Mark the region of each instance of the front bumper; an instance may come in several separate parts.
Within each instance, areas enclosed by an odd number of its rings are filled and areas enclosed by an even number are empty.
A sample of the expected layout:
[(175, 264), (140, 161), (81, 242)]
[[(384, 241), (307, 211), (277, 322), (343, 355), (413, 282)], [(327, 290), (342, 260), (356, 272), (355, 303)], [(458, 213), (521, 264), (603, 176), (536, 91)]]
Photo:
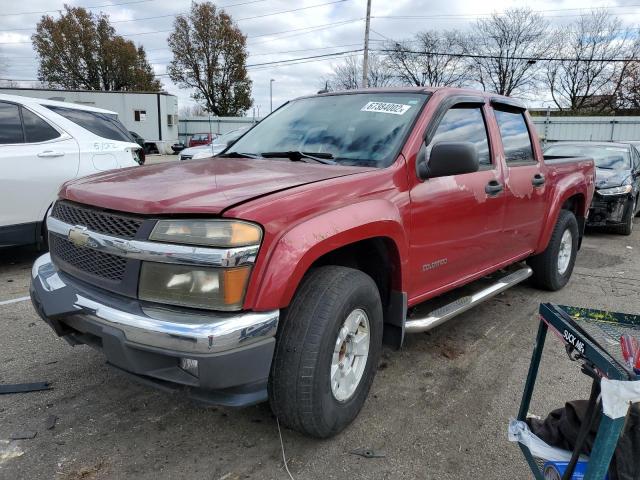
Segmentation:
[[(36, 260), (32, 270), (31, 298), (38, 315), (71, 344), (87, 344), (102, 350), (110, 364), (135, 376), (142, 381), (164, 389), (184, 389), (192, 398), (209, 403), (236, 406), (243, 406), (258, 403), (267, 399), (266, 386), (274, 350), (279, 311), (262, 312), (222, 313), (163, 307), (127, 298), (97, 289), (73, 278), (58, 270), (52, 262), (48, 253)], [(198, 360), (197, 376), (180, 367), (181, 359)]]
[(629, 199), (631, 198), (629, 194), (605, 196), (599, 195), (596, 193), (591, 204), (587, 221), (587, 226), (606, 226), (619, 225), (623, 223), (626, 210), (630, 204)]

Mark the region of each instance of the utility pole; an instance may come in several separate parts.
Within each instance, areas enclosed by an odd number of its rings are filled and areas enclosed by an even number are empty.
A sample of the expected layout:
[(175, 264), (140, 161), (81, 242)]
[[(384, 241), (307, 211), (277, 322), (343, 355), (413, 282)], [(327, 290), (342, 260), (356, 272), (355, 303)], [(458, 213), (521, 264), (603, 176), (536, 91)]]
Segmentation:
[(366, 18), (365, 31), (364, 48), (363, 69), (362, 88), (368, 88), (368, 72), (369, 38), (370, 27), (371, 7), (371, 0), (367, 0), (367, 7)]
[(273, 100), (272, 102), (273, 96), (273, 81), (274, 83), (275, 79), (270, 79), (270, 112), (274, 111), (273, 110)]

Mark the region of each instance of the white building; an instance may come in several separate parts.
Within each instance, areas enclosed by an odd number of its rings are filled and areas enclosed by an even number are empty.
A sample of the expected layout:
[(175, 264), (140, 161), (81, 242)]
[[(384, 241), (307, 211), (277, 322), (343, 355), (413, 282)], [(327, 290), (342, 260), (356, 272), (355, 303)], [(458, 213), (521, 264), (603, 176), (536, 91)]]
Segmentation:
[(178, 141), (178, 101), (176, 96), (163, 92), (137, 92), (41, 89), (27, 88), (0, 88), (0, 93), (62, 101), (101, 108), (117, 112), (120, 120), (129, 130), (135, 132), (147, 141), (158, 144), (159, 150), (170, 153), (170, 146)]

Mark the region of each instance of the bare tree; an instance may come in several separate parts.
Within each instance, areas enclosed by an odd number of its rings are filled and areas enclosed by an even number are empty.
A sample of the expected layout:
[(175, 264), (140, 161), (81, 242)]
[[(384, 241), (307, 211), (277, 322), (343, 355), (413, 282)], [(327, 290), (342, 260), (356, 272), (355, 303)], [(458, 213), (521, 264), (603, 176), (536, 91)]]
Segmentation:
[(640, 109), (640, 61), (633, 61), (627, 66), (626, 71), (622, 78), (621, 87), (618, 96), (618, 106), (625, 108)]
[(546, 76), (547, 84), (554, 102), (560, 108), (574, 111), (585, 110), (603, 111), (612, 108), (629, 71), (630, 66), (629, 62), (613, 62), (612, 59), (633, 57), (638, 51), (638, 42), (631, 42), (632, 31), (623, 27), (620, 19), (610, 16), (604, 9), (582, 16), (568, 28), (557, 33), (559, 47), (556, 54), (562, 60), (551, 62)]
[[(323, 87), (326, 87), (329, 91), (340, 90), (348, 90), (361, 88), (362, 78), (362, 60), (357, 56), (350, 56), (345, 59), (343, 63), (333, 66), (333, 73), (323, 80)], [(383, 87), (391, 85), (393, 81), (393, 76), (387, 68), (385, 63), (381, 57), (370, 53), (369, 55), (368, 74), (368, 87), (375, 88)]]
[(493, 13), (490, 17), (477, 20), (470, 36), (465, 39), (466, 52), (471, 55), (471, 63), (482, 89), (504, 95), (525, 95), (535, 90), (539, 81), (539, 59), (546, 57), (552, 48), (549, 23), (543, 16), (528, 9), (508, 9), (504, 14)]
[(386, 62), (387, 66), (399, 80), (402, 84), (416, 86), (463, 86), (469, 78), (470, 66), (462, 55), (465, 51), (460, 33), (456, 31), (439, 32), (435, 31), (426, 31), (416, 35), (414, 39), (390, 45), (385, 49), (387, 53)]

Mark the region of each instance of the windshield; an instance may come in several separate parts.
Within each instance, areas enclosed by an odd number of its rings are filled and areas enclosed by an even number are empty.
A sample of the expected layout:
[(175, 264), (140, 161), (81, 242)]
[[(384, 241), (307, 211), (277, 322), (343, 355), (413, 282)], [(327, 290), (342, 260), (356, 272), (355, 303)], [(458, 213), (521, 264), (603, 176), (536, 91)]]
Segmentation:
[(617, 170), (631, 168), (631, 161), (628, 147), (599, 145), (583, 145), (567, 144), (565, 145), (557, 145), (547, 148), (544, 153), (545, 155), (556, 156), (584, 156), (593, 158), (597, 168)]
[(362, 93), (303, 98), (290, 102), (259, 123), (238, 140), (225, 155), (237, 153), (259, 156), (265, 152), (284, 152), (303, 152), (309, 155), (322, 155), (341, 165), (376, 167), (382, 168), (388, 166), (394, 161), (403, 141), (419, 111), (428, 97), (424, 94), (400, 93)]
[(241, 129), (236, 129), (228, 132), (215, 139), (212, 143), (216, 145), (226, 145), (240, 137), (243, 133), (247, 131), (247, 128), (239, 128)]

